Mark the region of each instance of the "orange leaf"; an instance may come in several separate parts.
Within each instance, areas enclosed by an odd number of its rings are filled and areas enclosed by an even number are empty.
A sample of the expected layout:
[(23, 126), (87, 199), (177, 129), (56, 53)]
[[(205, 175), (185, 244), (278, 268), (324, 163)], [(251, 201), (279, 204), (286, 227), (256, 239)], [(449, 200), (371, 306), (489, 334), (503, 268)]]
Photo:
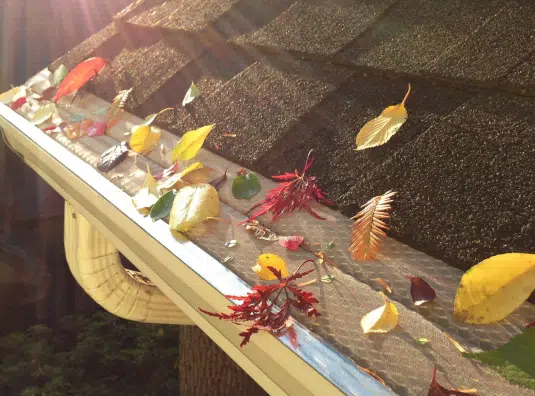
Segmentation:
[(386, 281), (381, 278), (376, 278), (375, 281), (379, 284), (390, 294), (392, 294), (392, 290), (390, 286), (388, 285)]
[(95, 57), (86, 60), (77, 65), (63, 80), (60, 84), (53, 101), (56, 102), (63, 97), (68, 95), (76, 91), (100, 73), (106, 65), (106, 59)]
[(390, 217), (388, 212), (391, 208), (392, 197), (397, 193), (389, 191), (384, 194), (373, 198), (366, 203), (361, 211), (354, 217), (355, 221), (352, 227), (352, 242), (349, 250), (356, 261), (361, 260), (374, 259), (380, 248), (380, 237), (386, 236), (385, 230), (389, 229), (384, 221)]

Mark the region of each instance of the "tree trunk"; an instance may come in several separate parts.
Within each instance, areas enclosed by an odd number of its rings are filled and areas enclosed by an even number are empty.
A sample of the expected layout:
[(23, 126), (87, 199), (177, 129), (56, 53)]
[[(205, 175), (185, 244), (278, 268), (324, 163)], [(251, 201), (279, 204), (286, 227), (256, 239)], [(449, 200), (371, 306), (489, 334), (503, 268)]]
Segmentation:
[(229, 357), (206, 335), (196, 326), (181, 326), (179, 333), (179, 373), (180, 395), (185, 396), (247, 396), (251, 395), (258, 396), (266, 395), (265, 391), (257, 384)]

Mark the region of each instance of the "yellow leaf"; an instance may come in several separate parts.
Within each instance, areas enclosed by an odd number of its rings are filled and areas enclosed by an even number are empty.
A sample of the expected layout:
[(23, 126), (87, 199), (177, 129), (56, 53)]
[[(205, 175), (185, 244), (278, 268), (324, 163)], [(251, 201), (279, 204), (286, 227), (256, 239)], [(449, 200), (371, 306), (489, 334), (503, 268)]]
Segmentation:
[(215, 124), (212, 124), (185, 133), (176, 145), (173, 150), (172, 155), (172, 163), (181, 160), (189, 160), (195, 157), (195, 156), (202, 146), (206, 138), (211, 131), (215, 126)]
[(215, 168), (207, 167), (202, 168), (193, 170), (182, 176), (182, 180), (190, 184), (207, 183), (214, 179), (216, 174)]
[(137, 126), (134, 126), (131, 131), (132, 133), (129, 144), (130, 144), (131, 149), (135, 152), (143, 154), (149, 151), (157, 146), (160, 140), (161, 134), (161, 130), (152, 127), (147, 125), (141, 125)]
[(150, 209), (157, 201), (159, 198), (159, 194), (157, 185), (157, 181), (153, 177), (147, 163), (147, 174), (143, 185), (139, 191), (132, 198), (133, 203), (136, 209), (146, 213), (146, 209)]
[(277, 278), (269, 269), (268, 267), (272, 267), (282, 272), (281, 273), (282, 277), (289, 277), (287, 266), (283, 258), (277, 255), (272, 254), (268, 253), (269, 254), (263, 254), (258, 257), (256, 265), (252, 269), (261, 279), (266, 280), (276, 280)]
[(54, 114), (57, 110), (55, 104), (49, 103), (43, 106), (42, 106), (36, 111), (28, 117), (29, 122), (35, 125), (39, 125), (50, 119)]
[(209, 184), (198, 184), (193, 186), (185, 186), (178, 191), (173, 203), (173, 206), (170, 213), (170, 219), (169, 224), (170, 228), (180, 232), (184, 232), (189, 230), (209, 217), (216, 217), (219, 212), (219, 199), (218, 194), (215, 188)]
[(0, 95), (0, 102), (7, 105), (14, 101), (15, 97), (25, 91), (25, 87), (23, 86), (18, 86), (20, 87), (15, 87), (1, 94)]
[(387, 107), (383, 111), (379, 117), (375, 118), (364, 125), (357, 135), (356, 140), (357, 150), (361, 150), (382, 145), (388, 141), (399, 129), (407, 119), (408, 115), (405, 106), (406, 101), (411, 91), (411, 85), (409, 84), (408, 90), (403, 100), (400, 104)]
[(505, 318), (526, 301), (535, 288), (535, 254), (508, 253), (494, 256), (485, 260), (473, 267), (464, 274), (458, 287), (454, 305), (454, 318), (460, 321), (473, 324), (484, 324), (493, 323)]
[(182, 178), (189, 173), (195, 170), (204, 168), (201, 162), (195, 162), (189, 166), (181, 172), (172, 176), (160, 185), (160, 191), (164, 192), (169, 191), (175, 189), (179, 189), (187, 185), (187, 182)]
[(380, 293), (384, 299), (385, 305), (370, 312), (361, 319), (361, 326), (365, 334), (368, 333), (386, 333), (397, 327), (399, 320), (399, 315), (397, 309), (393, 303), (388, 299), (384, 293), (380, 292)]

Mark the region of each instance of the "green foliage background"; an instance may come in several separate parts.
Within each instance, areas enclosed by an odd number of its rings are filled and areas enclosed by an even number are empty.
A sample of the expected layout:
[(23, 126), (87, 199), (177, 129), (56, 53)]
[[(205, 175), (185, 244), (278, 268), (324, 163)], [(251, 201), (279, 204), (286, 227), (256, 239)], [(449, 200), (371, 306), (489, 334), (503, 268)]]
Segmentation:
[(62, 396), (75, 395), (79, 396), (134, 395), (170, 395), (178, 393), (178, 373), (177, 369), (178, 349), (178, 327), (172, 326), (152, 325), (123, 320), (108, 313), (98, 312), (90, 316), (73, 315), (62, 318), (56, 328), (52, 329), (46, 326), (38, 325), (29, 328), (26, 332), (12, 333), (0, 338), (0, 394), (4, 396), (16, 395), (29, 396)]

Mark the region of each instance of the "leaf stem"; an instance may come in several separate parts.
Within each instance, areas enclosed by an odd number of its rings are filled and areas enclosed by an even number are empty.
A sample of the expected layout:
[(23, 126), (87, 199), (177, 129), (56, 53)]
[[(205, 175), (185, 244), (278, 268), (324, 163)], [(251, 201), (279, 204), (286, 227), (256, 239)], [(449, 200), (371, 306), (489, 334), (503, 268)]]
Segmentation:
[(401, 106), (405, 106), (406, 101), (411, 91), (411, 85), (409, 82), (408, 86), (408, 90), (401, 104)]

